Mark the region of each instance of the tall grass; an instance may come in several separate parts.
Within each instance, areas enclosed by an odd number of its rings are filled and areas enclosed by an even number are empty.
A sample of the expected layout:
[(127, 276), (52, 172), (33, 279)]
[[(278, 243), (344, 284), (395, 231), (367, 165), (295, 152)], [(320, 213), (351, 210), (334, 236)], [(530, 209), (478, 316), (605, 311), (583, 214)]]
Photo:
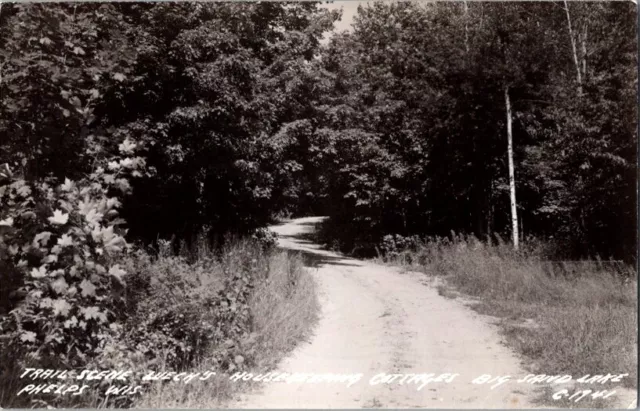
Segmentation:
[[(86, 369), (121, 369), (133, 371), (136, 376), (123, 384), (143, 385), (142, 394), (104, 397), (106, 387), (95, 381), (86, 383), (91, 386), (83, 395), (63, 397), (47, 394), (15, 396), (26, 384), (56, 381), (28, 381), (18, 379), (23, 370), (12, 366), (13, 360), (8, 353), (0, 353), (0, 358), (6, 366), (0, 368), (0, 406), (14, 408), (45, 407), (53, 402), (56, 407), (75, 408), (123, 408), (130, 407), (153, 408), (214, 408), (223, 406), (237, 391), (251, 388), (243, 382), (229, 383), (229, 374), (236, 370), (270, 370), (301, 340), (309, 335), (319, 308), (313, 279), (303, 267), (300, 256), (275, 250), (269, 237), (262, 241), (250, 238), (227, 238), (222, 246), (213, 246), (201, 238), (188, 247), (184, 245), (176, 255), (172, 242), (160, 241), (154, 253), (139, 250), (120, 261), (127, 273), (127, 285), (122, 306), (113, 308), (118, 311), (119, 331), (95, 360), (87, 365)], [(188, 383), (168, 381), (160, 383), (141, 382), (142, 375), (150, 371), (201, 372), (212, 371), (218, 374), (204, 381), (195, 379)], [(36, 368), (60, 368), (56, 365), (34, 360), (28, 366)]]
[(586, 374), (628, 373), (629, 377), (622, 379), (626, 387), (637, 387), (637, 277), (631, 268), (624, 275), (587, 267), (576, 275), (569, 277), (555, 275), (544, 261), (544, 253), (539, 244), (525, 245), (522, 250), (516, 251), (508, 244), (501, 242), (495, 245), (488, 245), (472, 237), (455, 236), (453, 240), (437, 239), (422, 241), (410, 250), (401, 250), (385, 257), (388, 262), (444, 278), (446, 286), (481, 301), (473, 306), (481, 312), (502, 318), (502, 328), (509, 343), (528, 358), (531, 372), (549, 374), (570, 374), (579, 377)]
[[(317, 317), (319, 308), (313, 279), (303, 267), (301, 258), (297, 255), (273, 250), (265, 252), (255, 247), (253, 242), (245, 240), (228, 241), (216, 259), (212, 255), (211, 249), (201, 243), (196, 248), (182, 251), (183, 256), (187, 256), (196, 265), (203, 261), (209, 261), (209, 275), (213, 277), (210, 284), (220, 284), (224, 277), (238, 268), (248, 264), (263, 275), (256, 278), (248, 304), (251, 315), (251, 338), (243, 348), (249, 366), (247, 371), (254, 372), (270, 370), (302, 340), (308, 337)], [(231, 372), (220, 367), (213, 358), (205, 355), (189, 369), (196, 371), (214, 370), (218, 374), (206, 381), (194, 380), (188, 384), (176, 383), (153, 383), (135, 404), (135, 408), (216, 408), (225, 406), (236, 394), (253, 386), (243, 382), (229, 382)], [(194, 271), (190, 270), (186, 275), (193, 275)]]

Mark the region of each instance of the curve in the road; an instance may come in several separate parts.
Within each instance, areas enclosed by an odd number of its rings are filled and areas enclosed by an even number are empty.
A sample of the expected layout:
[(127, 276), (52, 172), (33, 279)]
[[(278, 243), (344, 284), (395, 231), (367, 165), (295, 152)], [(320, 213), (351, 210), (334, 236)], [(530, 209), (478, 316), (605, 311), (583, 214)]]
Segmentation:
[[(518, 357), (502, 344), (495, 326), (460, 302), (441, 297), (435, 288), (425, 283), (425, 276), (414, 273), (402, 273), (396, 269), (344, 257), (321, 248), (304, 237), (322, 217), (297, 219), (271, 228), (279, 234), (279, 247), (304, 253), (312, 263), (312, 273), (319, 286), (322, 311), (320, 321), (310, 342), (301, 344), (279, 367), (279, 371), (291, 373), (323, 373), (364, 374), (361, 380), (349, 387), (342, 383), (264, 383), (260, 390), (242, 396), (234, 406), (240, 408), (414, 408), (533, 408), (531, 388), (505, 384), (492, 389), (486, 384), (473, 384), (472, 380), (483, 374), (519, 378), (527, 374), (521, 369)], [(411, 379), (405, 374), (446, 374), (459, 374), (450, 382), (431, 382), (419, 390), (417, 383), (406, 383)], [(389, 384), (370, 384), (370, 379), (379, 373), (402, 374)]]

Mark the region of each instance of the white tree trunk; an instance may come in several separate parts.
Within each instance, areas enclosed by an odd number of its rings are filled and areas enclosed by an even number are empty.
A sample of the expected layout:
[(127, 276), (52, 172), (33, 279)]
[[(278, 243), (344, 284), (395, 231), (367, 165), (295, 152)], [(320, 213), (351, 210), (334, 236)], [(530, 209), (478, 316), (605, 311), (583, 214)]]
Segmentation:
[(584, 26), (583, 33), (581, 37), (582, 49), (582, 81), (586, 81), (587, 77), (587, 28), (588, 28), (587, 24), (584, 24)]
[(578, 93), (582, 95), (582, 76), (581, 69), (578, 57), (576, 42), (576, 38), (572, 27), (569, 9), (568, 4), (566, 0), (564, 0), (565, 12), (566, 12), (569, 34), (572, 48), (573, 58), (576, 70), (577, 81), (578, 85)]
[[(2, 77), (4, 65), (0, 65), (0, 85), (2, 82), (3, 77)], [(3, 4), (1, 0), (0, 1), (0, 13), (1, 15), (2, 4)]]
[(509, 92), (509, 87), (505, 86), (505, 99), (507, 122), (508, 154), (509, 179), (510, 195), (511, 216), (512, 222), (512, 237), (513, 245), (515, 250), (519, 250), (519, 230), (517, 212), (515, 181), (514, 159), (513, 150), (512, 121), (512, 116)]
[(468, 26), (469, 12), (468, 5), (466, 0), (463, 0), (464, 10), (464, 14), (465, 44), (465, 49), (468, 56), (469, 50), (469, 45)]

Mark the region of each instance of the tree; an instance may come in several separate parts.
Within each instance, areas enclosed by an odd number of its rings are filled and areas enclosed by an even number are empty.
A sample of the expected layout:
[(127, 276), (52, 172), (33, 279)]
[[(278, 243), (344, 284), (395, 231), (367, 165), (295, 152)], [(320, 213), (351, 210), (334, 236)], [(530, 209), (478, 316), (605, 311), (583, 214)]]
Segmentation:
[[(628, 256), (632, 253), (611, 247), (613, 233), (607, 231), (614, 214), (616, 221), (633, 221), (631, 190), (636, 178), (622, 170), (632, 163), (635, 115), (631, 105), (635, 79), (632, 29), (635, 25), (627, 5), (542, 3), (534, 4), (374, 4), (360, 9), (351, 34), (335, 36), (319, 60), (328, 80), (333, 83), (319, 103), (321, 123), (338, 139), (349, 129), (377, 136), (373, 141), (387, 161), (370, 160), (375, 168), (360, 167), (364, 175), (352, 174), (353, 181), (367, 181), (384, 199), (384, 206), (374, 213), (368, 208), (347, 208), (350, 201), (370, 204), (366, 191), (350, 192), (346, 186), (331, 186), (329, 191), (337, 190), (328, 212), (336, 221), (366, 223), (368, 239), (388, 233), (447, 235), (451, 230), (483, 236), (510, 231), (515, 246), (525, 235), (553, 236), (560, 256)], [(623, 40), (613, 45), (610, 34), (603, 29), (608, 23)], [(626, 244), (636, 244), (632, 234), (625, 234)], [(593, 167), (595, 161), (603, 166), (597, 172)], [(567, 10), (572, 24), (569, 37)], [(605, 212), (604, 204), (614, 207)]]
[(127, 198), (123, 212), (130, 222), (130, 236), (146, 241), (154, 241), (158, 235), (189, 239), (207, 225), (213, 236), (233, 231), (245, 232), (262, 225), (286, 203), (284, 197), (290, 193), (297, 167), (294, 163), (280, 166), (287, 149), (275, 135), (283, 125), (311, 115), (300, 105), (314, 80), (298, 83), (299, 75), (307, 74), (324, 32), (330, 29), (338, 14), (318, 9), (317, 3), (196, 4), (163, 4), (125, 3), (121, 4), (52, 5), (12, 5), (2, 14), (3, 76), (0, 162), (7, 161), (23, 167), (28, 179), (78, 177), (90, 171), (91, 164), (83, 153), (89, 139), (129, 136), (148, 146), (148, 164), (157, 177), (134, 183), (137, 195)]
[(507, 151), (509, 166), (509, 188), (512, 225), (512, 239), (514, 248), (517, 250), (519, 246), (519, 232), (518, 228), (517, 205), (516, 199), (515, 176), (514, 164), (513, 147), (512, 124), (512, 118), (511, 105), (509, 93), (509, 86), (506, 86), (504, 91), (507, 122), (506, 126), (507, 128), (507, 132), (508, 146)]

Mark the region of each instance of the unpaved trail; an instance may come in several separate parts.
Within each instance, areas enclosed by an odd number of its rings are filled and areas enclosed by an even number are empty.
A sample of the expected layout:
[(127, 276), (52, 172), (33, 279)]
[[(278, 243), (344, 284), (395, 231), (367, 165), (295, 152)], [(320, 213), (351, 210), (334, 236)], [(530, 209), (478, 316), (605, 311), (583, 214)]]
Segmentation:
[[(318, 284), (322, 313), (310, 342), (299, 345), (292, 355), (280, 364), (278, 371), (292, 373), (364, 373), (363, 379), (350, 387), (343, 383), (265, 383), (256, 391), (245, 395), (230, 406), (241, 408), (471, 408), (534, 408), (532, 387), (527, 384), (506, 383), (492, 390), (488, 385), (471, 384), (473, 379), (483, 374), (520, 378), (528, 374), (521, 368), (519, 358), (502, 344), (495, 326), (460, 302), (441, 297), (435, 288), (426, 284), (426, 276), (415, 273), (402, 273), (396, 269), (344, 257), (325, 250), (307, 240), (300, 238), (300, 234), (311, 231), (321, 217), (299, 219), (271, 228), (279, 234), (281, 248), (302, 251), (313, 261), (312, 273)], [(430, 383), (419, 391), (416, 384), (370, 384), (370, 378), (381, 372), (390, 374), (459, 373), (451, 383)]]

